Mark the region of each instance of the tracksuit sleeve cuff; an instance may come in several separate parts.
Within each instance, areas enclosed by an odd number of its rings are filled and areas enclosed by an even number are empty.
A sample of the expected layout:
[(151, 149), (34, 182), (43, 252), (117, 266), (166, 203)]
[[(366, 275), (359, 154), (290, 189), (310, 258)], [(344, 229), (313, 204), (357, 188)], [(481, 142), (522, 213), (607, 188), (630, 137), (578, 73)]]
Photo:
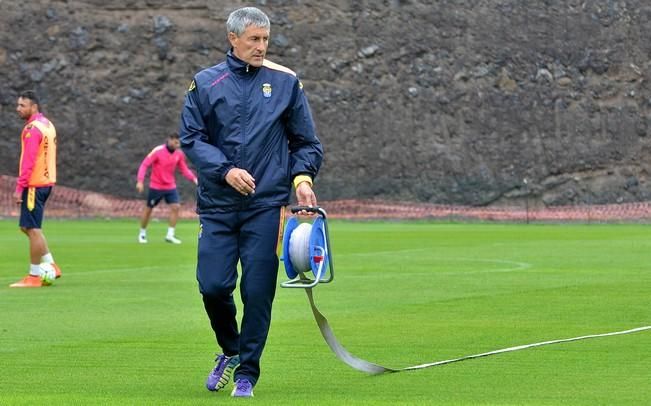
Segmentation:
[(294, 188), (297, 188), (300, 183), (305, 182), (309, 183), (310, 186), (314, 185), (313, 184), (312, 179), (310, 176), (306, 175), (298, 175), (294, 178), (293, 183)]

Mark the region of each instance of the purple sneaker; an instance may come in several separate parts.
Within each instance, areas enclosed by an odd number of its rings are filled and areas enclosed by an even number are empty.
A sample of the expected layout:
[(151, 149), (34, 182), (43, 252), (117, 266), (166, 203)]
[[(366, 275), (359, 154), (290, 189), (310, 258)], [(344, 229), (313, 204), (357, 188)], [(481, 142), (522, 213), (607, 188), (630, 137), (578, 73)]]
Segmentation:
[(253, 390), (253, 386), (248, 379), (239, 379), (235, 382), (235, 386), (231, 394), (232, 397), (254, 397)]
[(206, 388), (210, 391), (217, 391), (224, 388), (229, 382), (234, 369), (239, 365), (239, 355), (229, 356), (222, 354), (215, 359), (216, 365), (209, 375), (206, 381)]

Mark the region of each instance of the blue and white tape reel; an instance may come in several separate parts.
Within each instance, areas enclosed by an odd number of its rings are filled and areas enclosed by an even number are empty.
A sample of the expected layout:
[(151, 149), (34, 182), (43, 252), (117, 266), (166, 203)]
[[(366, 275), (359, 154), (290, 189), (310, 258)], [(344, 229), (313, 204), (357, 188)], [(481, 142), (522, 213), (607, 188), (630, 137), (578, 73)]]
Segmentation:
[[(290, 217), (286, 224), (283, 239), (283, 251), (282, 258), (289, 281), (281, 283), (281, 287), (298, 287), (307, 288), (312, 287), (319, 283), (326, 283), (333, 280), (333, 271), (325, 213), (322, 209), (317, 208), (313, 210), (318, 215), (311, 224), (306, 222), (301, 223), (297, 217)], [(310, 279), (306, 274), (310, 272), (314, 275), (314, 279)]]

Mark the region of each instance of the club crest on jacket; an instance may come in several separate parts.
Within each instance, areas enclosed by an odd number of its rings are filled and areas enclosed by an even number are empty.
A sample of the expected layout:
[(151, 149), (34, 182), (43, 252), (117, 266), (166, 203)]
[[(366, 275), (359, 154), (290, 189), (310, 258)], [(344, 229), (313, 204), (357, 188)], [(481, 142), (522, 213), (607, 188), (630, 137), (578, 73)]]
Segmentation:
[(264, 83), (262, 86), (263, 96), (266, 98), (270, 98), (272, 94), (272, 89), (271, 84), (267, 83)]

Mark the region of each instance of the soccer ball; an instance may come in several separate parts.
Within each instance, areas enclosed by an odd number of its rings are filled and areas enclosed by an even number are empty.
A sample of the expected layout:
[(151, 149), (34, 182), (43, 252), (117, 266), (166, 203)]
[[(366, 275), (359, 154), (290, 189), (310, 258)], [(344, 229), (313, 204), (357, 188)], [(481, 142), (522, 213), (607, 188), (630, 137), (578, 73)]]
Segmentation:
[(47, 263), (41, 263), (39, 267), (40, 267), (40, 277), (43, 285), (46, 286), (52, 285), (56, 278), (56, 272), (54, 268), (51, 264)]

